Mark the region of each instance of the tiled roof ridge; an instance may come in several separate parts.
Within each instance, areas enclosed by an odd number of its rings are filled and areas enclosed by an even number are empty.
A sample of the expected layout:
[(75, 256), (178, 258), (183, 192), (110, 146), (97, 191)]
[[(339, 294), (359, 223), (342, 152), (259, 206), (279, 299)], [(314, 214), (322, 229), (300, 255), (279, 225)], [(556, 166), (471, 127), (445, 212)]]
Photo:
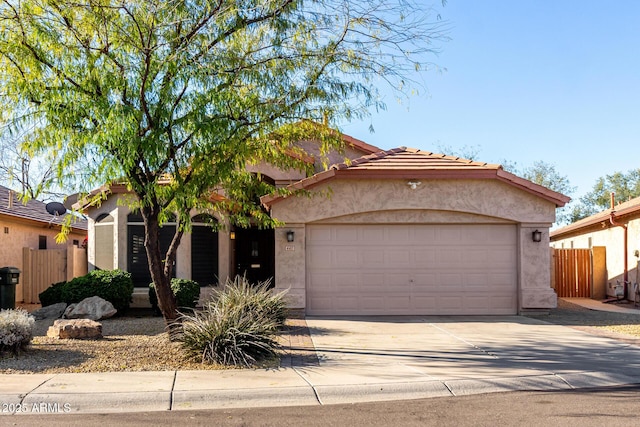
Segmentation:
[(428, 157), (437, 158), (459, 162), (470, 166), (474, 166), (492, 169), (503, 169), (501, 165), (497, 164), (492, 164), (485, 162), (480, 162), (460, 157), (437, 153), (404, 146), (400, 146), (389, 150), (384, 150), (354, 159), (347, 163), (347, 162), (338, 163), (331, 166), (330, 169), (337, 170), (343, 170), (377, 160), (381, 159), (400, 153), (405, 152), (424, 155)]
[(351, 160), (348, 165), (346, 162), (331, 165), (330, 169), (338, 170), (342, 170), (362, 164), (370, 162), (370, 161), (384, 158), (390, 155), (405, 151), (408, 149), (405, 147), (399, 147), (388, 150), (385, 150), (374, 153), (367, 155)]
[[(444, 159), (456, 161), (464, 163), (475, 166), (488, 167), (494, 169), (498, 168), (502, 169), (502, 166), (497, 164), (493, 164), (486, 162), (481, 162), (473, 160), (458, 156), (449, 155), (441, 153), (432, 152), (428, 152), (427, 156), (438, 157)], [(407, 151), (411, 151), (416, 153), (425, 152), (418, 149), (409, 148)]]

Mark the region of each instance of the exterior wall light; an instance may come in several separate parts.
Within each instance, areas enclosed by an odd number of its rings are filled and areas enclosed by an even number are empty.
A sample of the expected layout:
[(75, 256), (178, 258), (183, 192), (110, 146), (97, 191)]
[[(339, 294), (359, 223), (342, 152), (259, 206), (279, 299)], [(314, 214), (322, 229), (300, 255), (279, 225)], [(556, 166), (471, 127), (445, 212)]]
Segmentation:
[(231, 231), (229, 237), (230, 235), (230, 240), (234, 240), (236, 239), (236, 235), (234, 231)]
[(286, 232), (286, 236), (287, 242), (294, 242), (295, 234), (295, 232), (291, 230), (289, 230)]
[(542, 238), (542, 232), (538, 230), (536, 230), (532, 232), (532, 238), (533, 242), (541, 242)]

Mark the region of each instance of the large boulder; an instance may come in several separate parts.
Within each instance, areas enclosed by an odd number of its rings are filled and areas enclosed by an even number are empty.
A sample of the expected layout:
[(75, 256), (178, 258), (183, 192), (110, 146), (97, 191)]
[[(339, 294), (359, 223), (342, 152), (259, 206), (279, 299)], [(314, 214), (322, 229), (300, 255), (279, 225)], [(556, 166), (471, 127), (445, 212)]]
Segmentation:
[(67, 320), (63, 319), (55, 320), (54, 324), (48, 329), (47, 336), (62, 339), (98, 339), (102, 338), (102, 324), (89, 319), (71, 319)]
[(72, 304), (68, 306), (63, 315), (63, 318), (70, 319), (85, 319), (98, 320), (111, 317), (117, 313), (117, 311), (111, 303), (97, 296), (93, 296), (85, 299), (76, 304)]
[(67, 308), (67, 304), (63, 302), (55, 304), (43, 307), (32, 312), (31, 314), (36, 320), (51, 319), (57, 319), (61, 317)]

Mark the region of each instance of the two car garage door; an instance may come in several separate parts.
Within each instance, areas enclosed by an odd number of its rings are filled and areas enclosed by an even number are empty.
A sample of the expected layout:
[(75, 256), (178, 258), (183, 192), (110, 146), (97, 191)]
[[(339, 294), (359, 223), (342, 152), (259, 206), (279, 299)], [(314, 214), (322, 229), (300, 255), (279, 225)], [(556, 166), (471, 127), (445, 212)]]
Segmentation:
[(517, 313), (517, 251), (516, 226), (507, 224), (459, 224), (351, 225), (312, 225), (307, 227), (306, 250), (307, 286), (306, 312), (310, 315), (481, 315), (488, 314), (509, 315)]

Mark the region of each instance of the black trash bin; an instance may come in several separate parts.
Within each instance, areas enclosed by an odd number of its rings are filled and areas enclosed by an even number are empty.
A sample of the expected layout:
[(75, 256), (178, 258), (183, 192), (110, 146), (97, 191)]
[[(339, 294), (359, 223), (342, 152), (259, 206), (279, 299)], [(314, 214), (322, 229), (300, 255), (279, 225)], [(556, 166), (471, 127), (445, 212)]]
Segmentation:
[(15, 296), (16, 286), (19, 281), (20, 270), (15, 267), (4, 267), (0, 269), (0, 309), (15, 309)]

